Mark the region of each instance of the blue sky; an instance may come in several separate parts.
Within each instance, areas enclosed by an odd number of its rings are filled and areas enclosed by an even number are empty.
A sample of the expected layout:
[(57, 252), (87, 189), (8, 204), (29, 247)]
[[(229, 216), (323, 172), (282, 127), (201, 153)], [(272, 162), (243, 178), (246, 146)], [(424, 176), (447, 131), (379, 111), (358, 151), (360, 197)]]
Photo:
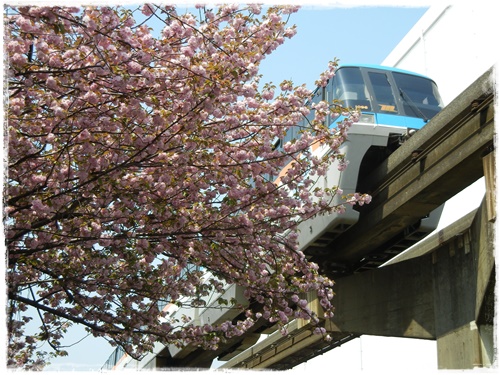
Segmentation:
[[(292, 79), (296, 85), (305, 83), (310, 89), (314, 88), (314, 82), (322, 71), (326, 69), (328, 62), (336, 57), (343, 63), (380, 64), (425, 12), (427, 8), (402, 6), (384, 7), (339, 7), (304, 7), (304, 8), (292, 16), (291, 23), (296, 24), (298, 28), (297, 35), (282, 46), (262, 63), (263, 82), (271, 81), (278, 85), (283, 79)], [(113, 350), (104, 340), (88, 337), (68, 349), (70, 356), (55, 360), (47, 370), (63, 371), (95, 371), (100, 369)], [(72, 343), (79, 341), (86, 335), (83, 331), (76, 331), (71, 336)]]
[(425, 12), (428, 8), (422, 7), (320, 7), (304, 6), (300, 11), (292, 16), (291, 23), (297, 24), (297, 34), (283, 45), (262, 63), (261, 72), (264, 76), (263, 81), (273, 81), (276, 85), (285, 79), (291, 79), (296, 84), (307, 84), (308, 88), (313, 89), (315, 81), (321, 72), (325, 70), (329, 61), (338, 58), (341, 64), (357, 63), (370, 64), (380, 64)]

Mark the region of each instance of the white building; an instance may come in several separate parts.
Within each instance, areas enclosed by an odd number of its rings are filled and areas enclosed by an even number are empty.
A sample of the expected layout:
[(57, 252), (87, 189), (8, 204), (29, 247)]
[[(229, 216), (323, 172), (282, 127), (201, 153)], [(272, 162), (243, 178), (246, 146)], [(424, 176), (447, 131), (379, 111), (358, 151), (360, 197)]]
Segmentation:
[[(500, 61), (500, 50), (495, 43), (500, 34), (500, 25), (497, 12), (491, 7), (491, 3), (480, 1), (466, 1), (447, 4), (439, 3), (430, 7), (429, 9), (387, 57), (382, 64), (412, 71), (427, 75), (437, 83), (444, 105), (448, 104), (485, 72)], [(484, 181), (482, 179), (446, 203), (439, 229), (451, 223), (455, 219), (477, 207), (483, 198), (484, 190)]]
[(500, 26), (497, 12), (492, 8), (491, 3), (483, 2), (464, 1), (446, 5), (441, 4), (433, 5), (429, 9), (381, 64), (413, 71), (427, 75), (435, 80), (438, 86), (445, 105), (449, 104), (452, 100), (499, 60), (500, 50), (497, 45), (497, 39), (500, 34)]

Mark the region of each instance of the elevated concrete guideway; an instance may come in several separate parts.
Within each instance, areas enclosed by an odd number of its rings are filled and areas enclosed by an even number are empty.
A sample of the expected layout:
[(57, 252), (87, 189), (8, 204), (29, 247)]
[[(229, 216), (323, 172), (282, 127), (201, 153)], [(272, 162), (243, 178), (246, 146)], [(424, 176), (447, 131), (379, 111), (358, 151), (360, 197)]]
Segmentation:
[(483, 176), (483, 156), (493, 151), (494, 125), (494, 98), (492, 78), (492, 69), (490, 69), (399, 148), (386, 160), (358, 183), (358, 191), (371, 193), (373, 198), (371, 203), (362, 207), (360, 218), (356, 224), (318, 252), (317, 248), (309, 258), (319, 264), (325, 274), (336, 277), (364, 269), (376, 268), (398, 254), (397, 244), (393, 239), (430, 212)]

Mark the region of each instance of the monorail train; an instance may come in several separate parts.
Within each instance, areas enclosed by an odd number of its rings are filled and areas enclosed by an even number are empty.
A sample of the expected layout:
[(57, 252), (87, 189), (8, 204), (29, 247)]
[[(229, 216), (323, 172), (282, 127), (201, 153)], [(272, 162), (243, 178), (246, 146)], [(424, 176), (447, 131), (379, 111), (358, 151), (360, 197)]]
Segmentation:
[(435, 83), (430, 78), (414, 73), (399, 69), (380, 66), (364, 65), (347, 65), (339, 67), (335, 76), (326, 87), (317, 89), (312, 100), (314, 102), (321, 100), (331, 101), (338, 100), (346, 107), (357, 109), (365, 115), (362, 121), (373, 124), (420, 129), (430, 119), (442, 109), (442, 102)]
[[(394, 68), (370, 65), (345, 65), (338, 68), (335, 75), (325, 87), (319, 87), (313, 92), (312, 103), (324, 100), (330, 103), (337, 103), (360, 112), (360, 119), (348, 130), (348, 138), (341, 149), (349, 163), (347, 169), (341, 173), (334, 164), (329, 168), (326, 177), (316, 182), (325, 186), (340, 186), (344, 195), (357, 192), (364, 193), (363, 187), (358, 184), (359, 178), (374, 168), (392, 153), (411, 134), (422, 127), (442, 109), (443, 105), (435, 82), (429, 78), (422, 75)], [(319, 216), (300, 225), (299, 246), (306, 254), (325, 253), (329, 245), (342, 233), (357, 222), (360, 214), (355, 207), (347, 205), (345, 213)], [(411, 246), (436, 228), (443, 208), (439, 207), (417, 223), (408, 233), (405, 243)], [(291, 131), (282, 141), (284, 145), (297, 132)], [(334, 127), (339, 118), (330, 120), (330, 127)], [(340, 196), (335, 198), (333, 204), (340, 204), (342, 200)], [(310, 113), (308, 120), (314, 117), (314, 113)]]

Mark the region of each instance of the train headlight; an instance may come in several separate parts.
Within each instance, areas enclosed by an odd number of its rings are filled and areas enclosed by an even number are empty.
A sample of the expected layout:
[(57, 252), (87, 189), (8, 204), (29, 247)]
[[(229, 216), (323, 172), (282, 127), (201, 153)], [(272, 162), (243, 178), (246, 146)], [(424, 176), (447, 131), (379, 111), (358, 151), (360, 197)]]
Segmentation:
[(375, 116), (372, 114), (361, 113), (359, 119), (358, 123), (362, 123), (375, 124)]

